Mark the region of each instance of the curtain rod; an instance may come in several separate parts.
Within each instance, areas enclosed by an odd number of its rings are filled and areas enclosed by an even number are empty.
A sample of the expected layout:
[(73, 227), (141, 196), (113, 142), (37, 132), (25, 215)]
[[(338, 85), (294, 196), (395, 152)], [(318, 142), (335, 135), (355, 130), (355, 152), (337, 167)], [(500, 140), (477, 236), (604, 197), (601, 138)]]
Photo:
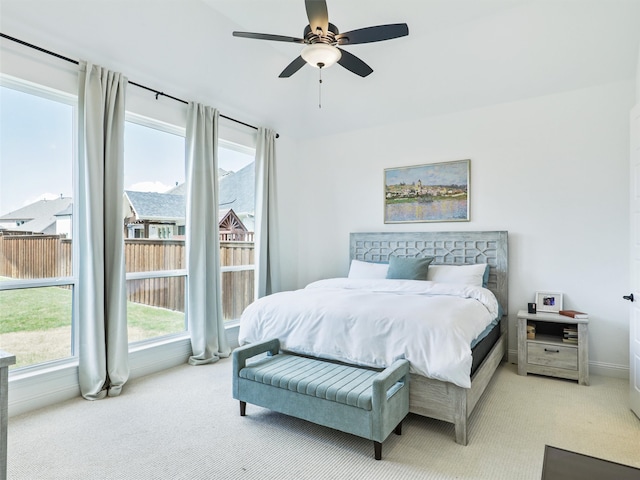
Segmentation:
[[(36, 50), (58, 58), (74, 64), (79, 65), (79, 61), (59, 54), (8, 35), (0, 32), (0, 36), (7, 39), (20, 44)], [(187, 105), (189, 102), (157, 90), (132, 81), (127, 83), (151, 92), (155, 93), (156, 101), (161, 96), (163, 96)], [(256, 130), (258, 130), (258, 127), (249, 124), (225, 115), (218, 114), (223, 118)], [(277, 132), (274, 137), (279, 138), (279, 134)]]

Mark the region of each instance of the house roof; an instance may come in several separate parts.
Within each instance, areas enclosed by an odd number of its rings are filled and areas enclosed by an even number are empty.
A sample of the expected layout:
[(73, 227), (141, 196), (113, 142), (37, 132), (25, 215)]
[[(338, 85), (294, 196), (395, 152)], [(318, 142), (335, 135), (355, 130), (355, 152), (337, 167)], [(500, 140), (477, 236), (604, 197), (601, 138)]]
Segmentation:
[[(226, 211), (232, 209), (239, 215), (248, 214), (253, 214), (255, 210), (255, 162), (252, 162), (236, 172), (229, 172), (219, 169), (219, 189), (219, 205)], [(186, 183), (182, 183), (167, 192), (167, 194), (180, 195), (185, 195), (186, 191)]]
[[(186, 214), (184, 198), (184, 195), (179, 195), (154, 192), (147, 192), (125, 191), (125, 195), (133, 209), (136, 220), (175, 222), (184, 222)], [(218, 217), (219, 222), (229, 216), (240, 219), (231, 208), (224, 208), (219, 210)]]
[(154, 192), (140, 192), (126, 190), (125, 195), (133, 210), (133, 212), (137, 220), (180, 221), (185, 219), (185, 206), (184, 195), (180, 195)]
[(65, 209), (72, 204), (72, 199), (68, 197), (59, 197), (54, 199), (42, 199), (16, 210), (12, 211), (0, 216), (0, 221), (28, 221), (43, 217), (52, 217)]
[(71, 202), (65, 209), (55, 214), (56, 217), (65, 216), (69, 216), (73, 215), (73, 205)]
[[(186, 191), (186, 183), (184, 182), (179, 184), (164, 193), (170, 194), (185, 195)], [(218, 171), (218, 178), (219, 180), (226, 176), (235, 173), (230, 171), (219, 168)]]
[(71, 207), (72, 203), (72, 199), (68, 197), (60, 197), (53, 199), (42, 199), (21, 208), (0, 216), (0, 222), (25, 222), (20, 225), (12, 226), (9, 230), (29, 232), (42, 233), (51, 228), (56, 222), (55, 216), (65, 211)]
[(255, 211), (255, 162), (252, 162), (233, 174), (227, 175), (219, 180), (219, 203), (221, 207), (233, 209), (237, 214), (252, 213)]

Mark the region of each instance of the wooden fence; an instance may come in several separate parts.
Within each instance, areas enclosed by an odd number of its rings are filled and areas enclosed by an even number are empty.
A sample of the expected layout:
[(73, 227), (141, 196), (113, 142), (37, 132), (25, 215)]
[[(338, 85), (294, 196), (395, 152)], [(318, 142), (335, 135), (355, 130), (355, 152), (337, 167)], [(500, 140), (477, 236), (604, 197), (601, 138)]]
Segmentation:
[(61, 238), (57, 235), (11, 235), (9, 236), (0, 236), (0, 276), (25, 279), (71, 276), (71, 263), (72, 257), (71, 240)]
[[(66, 277), (72, 275), (72, 240), (54, 235), (0, 235), (0, 276), (21, 279)], [(184, 240), (125, 239), (125, 267), (127, 273), (186, 269)], [(147, 305), (184, 312), (185, 290), (185, 277), (168, 277), (135, 279), (127, 281), (127, 294), (130, 301)], [(223, 314), (225, 320), (238, 319), (243, 310), (254, 300), (254, 271), (251, 269), (222, 272), (222, 292)], [(231, 242), (221, 241), (220, 248), (221, 267), (229, 266), (234, 267), (254, 264), (254, 242)]]

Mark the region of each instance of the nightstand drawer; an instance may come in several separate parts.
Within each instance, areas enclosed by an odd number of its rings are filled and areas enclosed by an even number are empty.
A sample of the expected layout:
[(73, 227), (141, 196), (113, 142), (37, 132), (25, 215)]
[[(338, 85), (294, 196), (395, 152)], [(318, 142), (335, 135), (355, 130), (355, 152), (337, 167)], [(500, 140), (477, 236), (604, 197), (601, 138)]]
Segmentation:
[(578, 370), (578, 352), (577, 348), (554, 344), (536, 343), (529, 342), (527, 346), (527, 362), (531, 364), (561, 368), (571, 370)]

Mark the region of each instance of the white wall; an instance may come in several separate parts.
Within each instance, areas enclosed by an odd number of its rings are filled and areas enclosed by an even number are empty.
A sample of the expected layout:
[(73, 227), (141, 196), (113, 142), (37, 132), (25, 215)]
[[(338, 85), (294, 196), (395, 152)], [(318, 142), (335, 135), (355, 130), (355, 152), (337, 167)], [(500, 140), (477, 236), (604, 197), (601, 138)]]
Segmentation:
[[(620, 296), (628, 289), (628, 194), (628, 120), (635, 93), (635, 83), (628, 81), (406, 123), (300, 142), (294, 163), (289, 152), (279, 151), (279, 193), (297, 203), (299, 222), (282, 222), (282, 238), (298, 237), (298, 263), (283, 261), (283, 277), (299, 286), (318, 278), (347, 275), (349, 258), (348, 245), (350, 231), (509, 230), (510, 354), (516, 357), (515, 314), (541, 290), (564, 292), (565, 307), (587, 311), (590, 315), (590, 360), (592, 372), (624, 377), (628, 371), (628, 311)], [(384, 225), (383, 220), (383, 172), (385, 168), (471, 158), (471, 222)]]

